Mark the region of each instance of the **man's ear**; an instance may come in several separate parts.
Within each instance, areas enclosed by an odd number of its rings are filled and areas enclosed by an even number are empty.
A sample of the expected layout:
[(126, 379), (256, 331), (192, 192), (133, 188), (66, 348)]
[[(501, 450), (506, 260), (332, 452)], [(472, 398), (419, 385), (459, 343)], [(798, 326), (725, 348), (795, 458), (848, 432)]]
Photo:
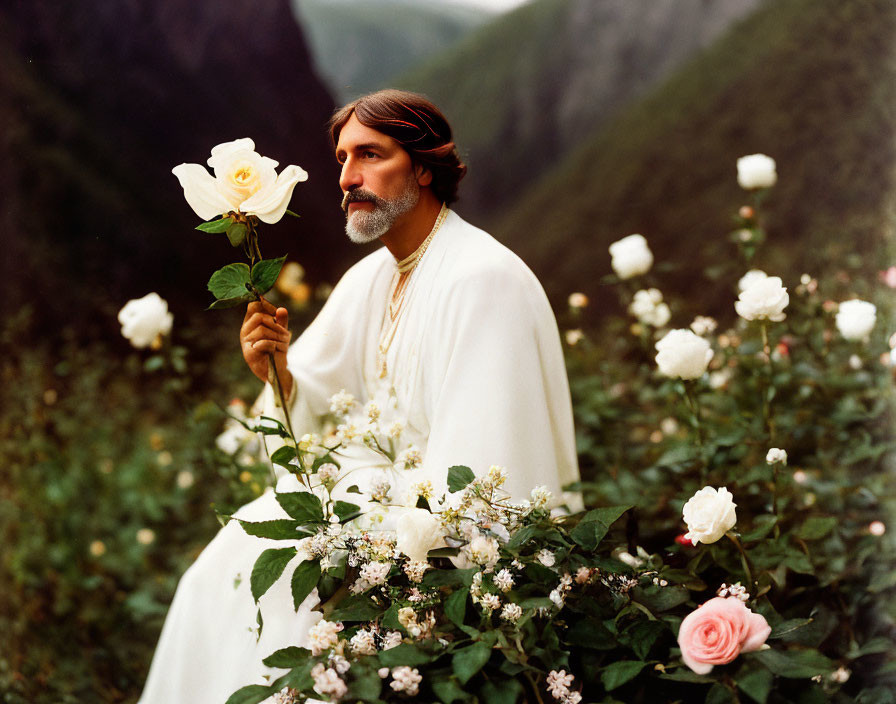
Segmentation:
[(432, 182), (432, 172), (423, 166), (418, 164), (415, 167), (415, 175), (419, 186), (424, 187), (429, 186)]

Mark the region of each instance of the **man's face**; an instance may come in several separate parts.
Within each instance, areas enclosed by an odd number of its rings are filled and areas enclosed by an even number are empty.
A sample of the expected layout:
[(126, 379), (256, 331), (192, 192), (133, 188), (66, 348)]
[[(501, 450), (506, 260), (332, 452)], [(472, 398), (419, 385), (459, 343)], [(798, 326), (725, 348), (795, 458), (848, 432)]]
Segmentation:
[(351, 240), (358, 243), (367, 243), (380, 237), (390, 230), (396, 221), (415, 207), (419, 199), (420, 187), (411, 158), (396, 140), (374, 129), (362, 125), (353, 114), (341, 130), (336, 148), (336, 157), (342, 167), (339, 183), (344, 193), (348, 193), (346, 232)]

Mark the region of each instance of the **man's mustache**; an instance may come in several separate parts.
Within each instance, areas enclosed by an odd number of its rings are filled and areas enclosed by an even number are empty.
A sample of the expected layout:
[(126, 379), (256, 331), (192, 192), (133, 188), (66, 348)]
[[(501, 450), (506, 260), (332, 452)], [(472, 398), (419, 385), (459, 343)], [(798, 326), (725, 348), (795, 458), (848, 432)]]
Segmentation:
[(376, 206), (380, 204), (381, 199), (371, 192), (357, 188), (346, 192), (341, 205), (342, 212), (347, 212), (348, 205), (353, 202), (373, 202)]

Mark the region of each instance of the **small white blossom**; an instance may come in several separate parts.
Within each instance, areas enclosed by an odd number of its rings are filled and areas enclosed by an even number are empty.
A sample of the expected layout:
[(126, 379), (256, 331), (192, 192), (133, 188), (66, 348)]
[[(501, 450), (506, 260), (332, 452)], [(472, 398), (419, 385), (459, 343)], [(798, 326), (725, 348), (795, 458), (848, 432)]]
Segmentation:
[(479, 603), (486, 611), (494, 611), (501, 607), (501, 603), (500, 598), (497, 594), (489, 593), (484, 595), (479, 599)]
[(508, 476), (506, 468), (497, 465), (493, 465), (489, 468), (488, 475), (488, 479), (494, 487), (498, 487), (504, 484)]
[(874, 521), (868, 525), (869, 534), (879, 537), (885, 534), (886, 530), (885, 524), (881, 521)]
[(318, 479), (325, 484), (334, 483), (338, 476), (339, 469), (334, 463), (324, 463), (318, 469)]
[(490, 568), (496, 564), (499, 558), (499, 546), (497, 540), (488, 536), (476, 535), (466, 547), (466, 551), (470, 559), (474, 562), (486, 568)]
[(172, 330), (173, 316), (168, 310), (168, 303), (154, 292), (141, 298), (128, 301), (118, 314), (118, 320), (122, 327), (121, 333), (136, 349), (150, 347), (158, 350), (162, 345), (162, 338)]
[(422, 680), (422, 677), (417, 669), (406, 666), (394, 667), (392, 673), (393, 680), (389, 686), (396, 692), (402, 692), (409, 696), (415, 696), (419, 691), (419, 685)]
[(389, 482), (384, 479), (380, 479), (373, 482), (370, 489), (370, 495), (373, 500), (381, 502), (386, 502), (389, 498), (389, 493), (391, 486)]
[(832, 673), (831, 673), (830, 677), (831, 681), (840, 684), (842, 684), (848, 681), (851, 675), (851, 671), (847, 668), (842, 666)]
[(355, 397), (343, 389), (330, 397), (330, 411), (337, 415), (344, 416), (348, 414), (356, 404)]
[(838, 330), (845, 339), (853, 341), (867, 341), (876, 322), (876, 306), (872, 303), (857, 299), (852, 299), (839, 304), (837, 313), (835, 317), (835, 323)]
[(570, 308), (579, 309), (586, 307), (588, 304), (588, 298), (585, 294), (578, 292), (574, 292), (568, 298), (568, 304)]
[(787, 464), (787, 454), (785, 450), (778, 448), (770, 448), (766, 456), (766, 460), (767, 464), (772, 465), (776, 463)]
[(509, 622), (514, 623), (520, 619), (523, 613), (522, 609), (518, 604), (512, 603), (506, 603), (503, 608), (500, 615), (500, 618)]
[(402, 634), (398, 631), (390, 631), (383, 637), (382, 648), (384, 650), (388, 650), (402, 643)]
[(737, 158), (737, 182), (743, 189), (748, 190), (771, 187), (776, 183), (777, 177), (775, 160), (764, 154), (758, 153)]
[(537, 552), (535, 556), (538, 561), (543, 565), (547, 567), (553, 567), (556, 561), (556, 558), (553, 552), (546, 548), (545, 548)]
[(394, 465), (396, 469), (403, 470), (411, 470), (419, 467), (422, 461), (422, 455), (415, 447), (409, 447), (397, 455)]
[(545, 508), (552, 498), (552, 493), (548, 490), (546, 486), (540, 485), (532, 489), (530, 496), (532, 507), (536, 509)]
[(426, 571), (432, 567), (428, 561), (420, 561), (412, 560), (404, 565), (404, 570), (411, 582), (417, 583), (421, 582)]
[(504, 568), (496, 574), (493, 580), (495, 585), (503, 592), (509, 591), (514, 585), (514, 579), (512, 574), (509, 569)]
[(371, 401), (366, 404), (365, 409), (365, 414), (367, 418), (370, 423), (374, 423), (380, 418), (381, 412), (378, 405), (373, 401)]
[(570, 329), (565, 332), (565, 339), (568, 345), (574, 346), (580, 342), (584, 338), (584, 334), (582, 330), (578, 328), (574, 329)]
[(310, 673), (314, 682), (313, 687), (314, 691), (321, 695), (328, 696), (333, 700), (337, 700), (343, 697), (347, 692), (347, 685), (339, 676), (335, 669), (331, 668), (326, 668), (323, 663), (317, 663), (312, 669)]
[(667, 304), (663, 302), (663, 295), (657, 288), (651, 288), (644, 290), (640, 290), (635, 293), (632, 303), (629, 305), (628, 312), (644, 324), (659, 328), (667, 324), (672, 314)]
[(702, 336), (708, 335), (715, 331), (717, 327), (717, 322), (714, 318), (705, 316), (697, 316), (690, 325), (690, 329), (696, 334)]
[(633, 234), (616, 241), (609, 246), (609, 252), (611, 256), (611, 266), (616, 274), (622, 279), (627, 279), (647, 272), (653, 264), (653, 255), (648, 246), (647, 241), (641, 234)]
[(339, 622), (331, 622), (323, 619), (309, 629), (309, 639), (311, 650), (313, 655), (319, 655), (333, 647), (339, 642), (338, 633), (343, 630), (343, 624)]
[(390, 570), (393, 564), (381, 562), (371, 562), (364, 565), (360, 571), (360, 577), (372, 586), (380, 585), (386, 582)]
[(578, 569), (575, 576), (575, 582), (580, 585), (588, 583), (591, 579), (595, 572), (594, 568), (585, 567), (583, 566)]
[(688, 380), (698, 378), (704, 374), (713, 356), (713, 352), (708, 341), (689, 330), (681, 329), (676, 329), (669, 332), (654, 345), (658, 353), (655, 359), (660, 372), (666, 376)]
[(549, 596), (550, 600), (554, 603), (557, 608), (562, 608), (565, 602), (565, 598), (562, 592), (557, 589), (555, 589), (550, 592)]
[(569, 688), (573, 681), (574, 677), (572, 674), (567, 674), (565, 670), (556, 671), (552, 670), (548, 675), (546, 679), (547, 688), (554, 698), (560, 700), (569, 694)]
[(389, 437), (395, 439), (399, 438), (403, 432), (405, 426), (399, 421), (395, 421), (389, 426), (388, 433)]
[(759, 320), (767, 320), (777, 322), (784, 320), (786, 316), (784, 309), (789, 303), (789, 296), (780, 277), (766, 277), (757, 280), (751, 284), (740, 293), (735, 305), (736, 313), (748, 321)]
[(361, 629), (350, 639), (350, 647), (353, 654), (360, 655), (372, 655), (376, 653), (375, 636), (371, 630)]

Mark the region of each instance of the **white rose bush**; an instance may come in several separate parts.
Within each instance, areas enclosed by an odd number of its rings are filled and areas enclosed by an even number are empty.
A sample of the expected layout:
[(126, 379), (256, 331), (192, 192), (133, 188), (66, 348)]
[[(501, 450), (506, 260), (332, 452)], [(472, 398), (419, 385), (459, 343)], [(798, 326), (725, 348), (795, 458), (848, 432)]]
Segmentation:
[[(610, 246), (611, 283), (619, 287), (623, 313), (608, 336), (581, 331), (588, 295), (576, 292), (567, 301), (574, 324), (567, 350), (583, 481), (566, 488), (584, 498), (587, 510), (574, 512), (566, 499), (537, 486), (525, 500), (503, 490), (515, 468), (448, 466), (444, 486), (417, 480), (424, 455), (405, 441), (394, 408), (359, 402), (343, 390), (332, 395), (320, 435), (251, 413), (232, 412), (217, 447), (240, 464), (269, 446), (257, 438), (282, 441), (268, 457), (269, 468), (295, 475), (300, 491), (274, 491), (288, 518), (254, 523), (217, 509), (221, 521), (237, 521), (247, 534), (281, 543), (262, 551), (248, 579), (256, 602), (281, 579), (290, 585), (293, 609), (313, 608), (322, 618), (290, 645), (264, 658), (272, 674), (265, 682), (247, 682), (225, 704), (327, 702), (482, 702), (486, 704), (668, 701), (755, 702), (884, 701), (896, 667), (890, 643), (896, 624), (878, 601), (896, 585), (883, 545), (894, 533), (886, 531), (896, 449), (885, 431), (893, 412), (892, 369), (878, 310), (866, 291), (827, 293), (822, 282), (756, 266), (765, 232), (759, 227), (758, 202), (740, 209), (733, 241), (739, 252), (726, 271), (731, 290), (726, 318), (663, 299), (646, 237), (631, 234)], [(213, 176), (197, 165), (176, 168), (189, 203), (207, 222), (201, 230), (224, 233), (247, 253), (250, 267), (217, 271), (210, 285), (218, 308), (263, 296), (283, 260), (261, 260), (256, 227), (281, 218), (300, 173), (260, 157), (247, 139), (213, 149)], [(754, 195), (775, 185), (775, 162), (751, 157), (738, 165), (738, 183)], [(157, 306), (136, 341), (156, 340), (168, 320)], [(370, 459), (360, 476), (342, 468), (345, 456)]]

